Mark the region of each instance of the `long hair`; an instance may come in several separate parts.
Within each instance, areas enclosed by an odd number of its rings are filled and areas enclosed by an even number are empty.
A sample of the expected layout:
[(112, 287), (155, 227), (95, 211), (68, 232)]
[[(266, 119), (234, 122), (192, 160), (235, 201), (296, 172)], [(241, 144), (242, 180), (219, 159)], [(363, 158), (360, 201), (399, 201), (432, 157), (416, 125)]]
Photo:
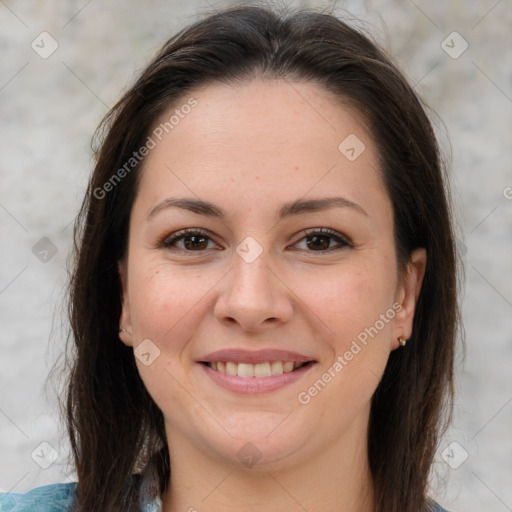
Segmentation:
[[(77, 509), (89, 512), (128, 510), (140, 492), (137, 474), (151, 468), (156, 474), (160, 493), (167, 487), (171, 469), (162, 413), (147, 392), (138, 373), (132, 349), (119, 342), (118, 323), (121, 311), (121, 286), (117, 265), (127, 250), (129, 220), (144, 159), (125, 165), (146, 142), (157, 119), (179, 102), (186, 102), (187, 95), (195, 86), (216, 82), (235, 84), (257, 77), (280, 78), (315, 83), (355, 108), (369, 128), (377, 148), (381, 172), (393, 207), (397, 268), (402, 272), (415, 248), (424, 247), (427, 251), (427, 265), (414, 319), (413, 332), (406, 349), (392, 351), (383, 377), (372, 399), (368, 438), (368, 455), (374, 490), (376, 511), (409, 512), (429, 511), (428, 480), (438, 442), (451, 417), (454, 391), (453, 376), (454, 355), (460, 316), (457, 294), (457, 256), (448, 177), (425, 106), (392, 61), (369, 37), (330, 14), (301, 11), (278, 13), (268, 7), (238, 6), (213, 14), (184, 29), (170, 39), (105, 118), (96, 133), (96, 162), (74, 230), (75, 259), (69, 289), (70, 342), (70, 371), (65, 402), (67, 424), (77, 476)], [(124, 166), (123, 178), (113, 183), (114, 174)]]

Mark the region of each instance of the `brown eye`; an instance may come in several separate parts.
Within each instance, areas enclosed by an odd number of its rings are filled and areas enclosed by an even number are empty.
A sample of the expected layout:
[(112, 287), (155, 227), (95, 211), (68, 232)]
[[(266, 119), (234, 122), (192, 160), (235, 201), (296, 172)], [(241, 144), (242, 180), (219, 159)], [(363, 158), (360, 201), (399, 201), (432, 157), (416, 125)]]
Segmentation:
[(188, 250), (205, 249), (208, 244), (208, 237), (201, 235), (189, 235), (182, 237), (183, 239), (185, 248)]
[(332, 250), (338, 250), (352, 245), (338, 233), (329, 229), (322, 228), (302, 234), (306, 235), (299, 241), (299, 243), (306, 239), (305, 244), (308, 252), (328, 252)]
[(209, 242), (214, 243), (208, 235), (202, 231), (189, 229), (191, 230), (184, 230), (164, 239), (159, 245), (167, 249), (185, 252), (201, 252), (207, 249)]
[(330, 245), (330, 237), (325, 235), (311, 235), (307, 238), (311, 239), (307, 243), (309, 249), (316, 250), (318, 249), (323, 250), (328, 249)]

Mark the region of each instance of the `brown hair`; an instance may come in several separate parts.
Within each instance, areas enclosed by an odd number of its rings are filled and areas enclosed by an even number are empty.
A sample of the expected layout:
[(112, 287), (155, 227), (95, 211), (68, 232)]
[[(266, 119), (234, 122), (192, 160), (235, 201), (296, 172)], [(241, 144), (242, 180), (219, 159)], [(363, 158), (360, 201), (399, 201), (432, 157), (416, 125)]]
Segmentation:
[(70, 284), (69, 312), (74, 342), (66, 400), (68, 429), (78, 478), (77, 508), (84, 511), (127, 510), (139, 492), (137, 479), (131, 476), (150, 466), (156, 470), (161, 493), (165, 490), (170, 474), (170, 462), (162, 413), (147, 392), (139, 376), (132, 351), (117, 338), (121, 308), (121, 288), (117, 265), (127, 249), (129, 219), (143, 160), (106, 192), (105, 185), (146, 141), (157, 119), (194, 87), (217, 81), (233, 84), (255, 77), (282, 78), (313, 82), (349, 102), (364, 119), (377, 145), (383, 179), (393, 206), (397, 267), (403, 271), (414, 248), (425, 247), (428, 255), (426, 271), (414, 318), (413, 333), (406, 348), (392, 352), (382, 379), (372, 399), (368, 439), (368, 451), (375, 496), (375, 510), (390, 512), (415, 512), (429, 510), (428, 479), (438, 441), (451, 417), (453, 397), (453, 363), (460, 314), (457, 296), (457, 262), (448, 181), (432, 126), (418, 97), (394, 64), (372, 40), (333, 15), (306, 11), (278, 13), (264, 6), (237, 6), (212, 15), (179, 32), (167, 42), (131, 88), (109, 112), (97, 132), (100, 144), (96, 152), (96, 165), (74, 229), (75, 261)]

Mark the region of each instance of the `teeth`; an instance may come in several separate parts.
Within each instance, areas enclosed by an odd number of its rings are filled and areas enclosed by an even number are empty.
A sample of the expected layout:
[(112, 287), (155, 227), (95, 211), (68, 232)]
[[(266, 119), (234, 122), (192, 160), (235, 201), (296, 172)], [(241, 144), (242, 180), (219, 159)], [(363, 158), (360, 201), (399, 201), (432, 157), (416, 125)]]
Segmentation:
[(227, 362), (226, 365), (226, 372), (229, 376), (230, 375), (236, 376), (238, 373), (238, 364), (237, 364), (233, 362)]
[(292, 362), (284, 362), (283, 364), (283, 368), (284, 372), (289, 372), (293, 371), (294, 367), (294, 363)]
[(280, 361), (275, 361), (270, 364), (270, 370), (272, 375), (277, 375), (282, 374), (284, 370), (283, 367), (283, 363)]
[(301, 366), (304, 363), (297, 363), (290, 361), (285, 362), (279, 361), (266, 362), (255, 364), (244, 363), (226, 362), (219, 361), (209, 363), (210, 367), (214, 370), (234, 376), (238, 376), (247, 378), (256, 377), (267, 377), (284, 373), (288, 373)]
[(254, 372), (255, 366), (251, 364), (240, 363), (237, 365), (238, 367), (237, 375), (241, 377), (254, 377)]
[(271, 371), (271, 367), (270, 363), (266, 362), (265, 363), (255, 364), (254, 367), (254, 376), (257, 377), (267, 377), (272, 375)]

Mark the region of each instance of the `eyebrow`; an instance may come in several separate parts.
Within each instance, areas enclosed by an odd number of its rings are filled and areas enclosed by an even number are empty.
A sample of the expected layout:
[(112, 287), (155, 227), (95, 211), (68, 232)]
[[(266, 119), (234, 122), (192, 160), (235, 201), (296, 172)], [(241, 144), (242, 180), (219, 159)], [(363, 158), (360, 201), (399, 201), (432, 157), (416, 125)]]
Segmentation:
[[(368, 216), (367, 212), (358, 204), (351, 201), (343, 197), (326, 197), (328, 198), (313, 199), (307, 200), (299, 199), (285, 204), (280, 208), (277, 219), (279, 220), (296, 215), (307, 213), (312, 213), (336, 207), (341, 207), (350, 208), (363, 215)], [(188, 198), (167, 198), (156, 205), (147, 215), (147, 220), (153, 217), (159, 212), (171, 208), (178, 208), (190, 211), (197, 214), (220, 219), (224, 219), (228, 216), (223, 209), (209, 202), (198, 199)]]

